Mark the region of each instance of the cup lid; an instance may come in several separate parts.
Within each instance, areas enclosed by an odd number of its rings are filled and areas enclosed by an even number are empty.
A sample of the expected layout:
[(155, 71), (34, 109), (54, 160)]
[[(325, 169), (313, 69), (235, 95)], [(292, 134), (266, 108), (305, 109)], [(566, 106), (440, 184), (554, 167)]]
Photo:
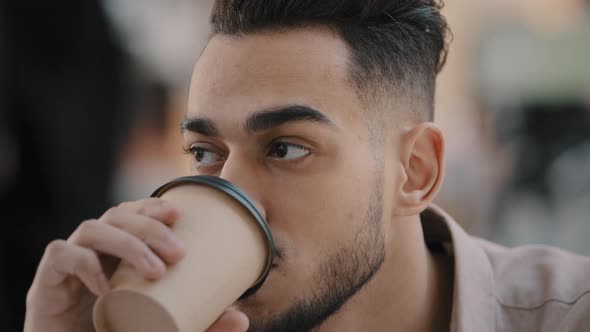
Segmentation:
[(254, 218), (261, 229), (266, 239), (267, 249), (267, 259), (264, 270), (256, 281), (240, 298), (243, 298), (253, 294), (260, 288), (266, 279), (271, 269), (275, 254), (275, 247), (270, 228), (268, 224), (251, 199), (241, 190), (236, 186), (228, 181), (215, 176), (205, 175), (199, 175), (195, 176), (187, 176), (177, 178), (161, 186), (152, 193), (151, 197), (160, 197), (165, 192), (173, 187), (184, 184), (195, 184), (204, 185), (218, 190), (228, 195), (247, 209)]

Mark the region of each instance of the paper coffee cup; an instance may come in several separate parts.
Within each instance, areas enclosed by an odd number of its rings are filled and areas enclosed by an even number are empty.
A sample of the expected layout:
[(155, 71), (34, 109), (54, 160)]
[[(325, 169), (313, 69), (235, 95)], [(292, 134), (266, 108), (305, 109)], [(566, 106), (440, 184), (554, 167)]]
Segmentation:
[(274, 253), (274, 247), (268, 226), (247, 196), (227, 181), (212, 176), (196, 176), (176, 179), (158, 189), (152, 196), (159, 196), (173, 204), (180, 211), (180, 218), (171, 228), (186, 248), (186, 255), (177, 265), (169, 266), (165, 275), (158, 281), (147, 281), (128, 264), (123, 261), (110, 280), (113, 291), (97, 300), (94, 307), (93, 320), (97, 332), (195, 332), (204, 331), (231, 305), (244, 294), (254, 292), (263, 282), (270, 269)]

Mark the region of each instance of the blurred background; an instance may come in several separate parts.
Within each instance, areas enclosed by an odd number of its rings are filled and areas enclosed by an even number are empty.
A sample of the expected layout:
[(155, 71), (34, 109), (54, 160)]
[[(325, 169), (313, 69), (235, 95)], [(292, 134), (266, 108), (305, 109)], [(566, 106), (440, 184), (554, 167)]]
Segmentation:
[[(185, 111), (191, 70), (208, 36), (209, 0), (110, 0), (94, 1), (22, 2), (0, 1), (0, 214), (0, 331), (22, 331), (25, 295), (45, 246), (51, 239), (67, 237), (82, 220), (97, 217), (112, 204), (146, 197), (160, 183), (188, 172), (188, 163), (182, 153), (178, 126)], [(452, 0), (443, 9), (454, 34), (449, 60), (438, 81), (436, 121), (448, 136), (447, 178), (437, 202), (444, 207), (471, 233), (510, 246), (532, 243), (552, 244), (582, 254), (590, 255), (590, 140), (590, 0)]]

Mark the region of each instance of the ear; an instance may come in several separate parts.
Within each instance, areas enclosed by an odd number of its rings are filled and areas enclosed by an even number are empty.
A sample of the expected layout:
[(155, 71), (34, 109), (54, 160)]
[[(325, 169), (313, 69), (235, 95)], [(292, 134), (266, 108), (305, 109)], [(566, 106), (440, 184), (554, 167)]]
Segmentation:
[(398, 185), (397, 190), (397, 202), (394, 213), (399, 216), (407, 216), (416, 215), (425, 210), (432, 201), (438, 192), (444, 177), (444, 138), (442, 132), (435, 124), (428, 122), (418, 125), (407, 132), (401, 137), (400, 148), (401, 180)]

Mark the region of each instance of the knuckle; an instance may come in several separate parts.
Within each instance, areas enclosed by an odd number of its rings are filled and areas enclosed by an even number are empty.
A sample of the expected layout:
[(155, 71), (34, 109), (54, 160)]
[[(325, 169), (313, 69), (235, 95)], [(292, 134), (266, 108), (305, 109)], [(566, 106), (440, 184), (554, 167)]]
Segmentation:
[(82, 243), (88, 241), (89, 235), (92, 233), (96, 223), (99, 221), (95, 219), (90, 219), (84, 221), (80, 223), (76, 229), (68, 239), (68, 242), (77, 244)]
[(145, 215), (149, 208), (150, 204), (145, 201), (140, 201), (137, 207), (137, 208), (136, 212), (139, 214)]
[(109, 208), (101, 217), (100, 220), (103, 222), (111, 224), (112, 223), (115, 221), (117, 215), (118, 209), (117, 207), (111, 207), (113, 208)]
[(97, 220), (91, 219), (90, 220), (86, 220), (79, 224), (77, 231), (83, 234), (88, 232), (92, 230), (96, 226)]
[(97, 259), (96, 254), (91, 251), (87, 251), (85, 254), (81, 255), (79, 259), (74, 263), (73, 268), (73, 273), (77, 275), (88, 274), (94, 274), (99, 272), (97, 263)]
[(46, 247), (45, 252), (48, 256), (55, 256), (62, 252), (63, 250), (66, 246), (66, 241), (59, 239), (51, 241)]

